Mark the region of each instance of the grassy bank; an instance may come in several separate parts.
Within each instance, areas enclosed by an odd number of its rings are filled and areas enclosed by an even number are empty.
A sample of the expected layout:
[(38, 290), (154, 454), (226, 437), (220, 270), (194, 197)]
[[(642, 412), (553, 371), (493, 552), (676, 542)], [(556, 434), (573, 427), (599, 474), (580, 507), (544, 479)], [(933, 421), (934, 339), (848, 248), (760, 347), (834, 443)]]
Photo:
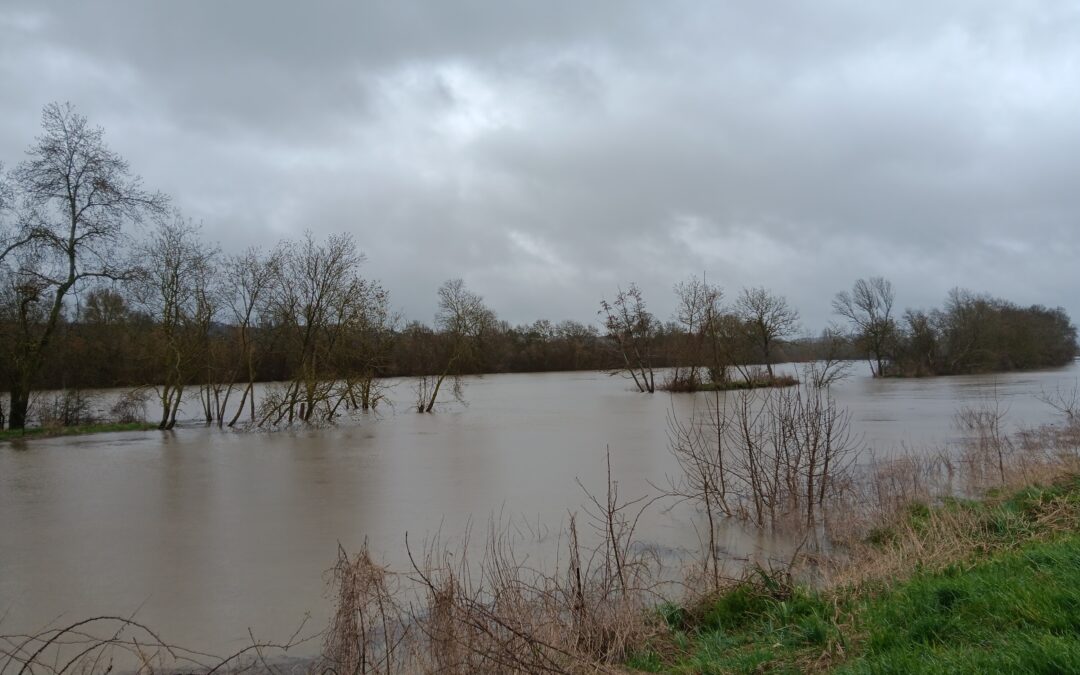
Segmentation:
[[(1032, 487), (1006, 497), (992, 496), (983, 502), (951, 501), (934, 508), (914, 506), (891, 527), (877, 530), (848, 564), (859, 571), (821, 591), (791, 583), (785, 574), (758, 570), (728, 590), (688, 608), (667, 607), (662, 614), (671, 631), (636, 654), (627, 665), (636, 670), (650, 672), (695, 673), (826, 671), (848, 673), (974, 672), (1080, 672), (1080, 479), (1074, 476), (1046, 487)], [(873, 570), (890, 570), (888, 577), (876, 576)], [(896, 560), (903, 560), (904, 570), (896, 570)]]
[(85, 435), (98, 433), (153, 430), (157, 428), (157, 424), (142, 422), (133, 423), (107, 423), (57, 427), (38, 427), (19, 430), (0, 430), (0, 442), (13, 440), (43, 438), (63, 436)]

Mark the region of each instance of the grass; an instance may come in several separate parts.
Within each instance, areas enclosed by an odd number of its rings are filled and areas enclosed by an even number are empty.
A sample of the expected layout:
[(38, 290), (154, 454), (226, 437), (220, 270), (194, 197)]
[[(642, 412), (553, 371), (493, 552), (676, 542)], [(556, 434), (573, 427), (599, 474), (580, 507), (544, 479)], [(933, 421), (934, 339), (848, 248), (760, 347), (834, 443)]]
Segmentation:
[[(911, 508), (905, 516), (902, 527), (942, 537), (942, 522), (958, 523), (953, 535), (967, 539), (958, 557), (913, 560), (907, 572), (898, 578), (861, 579), (858, 583), (821, 590), (788, 583), (783, 576), (759, 570), (720, 595), (689, 608), (663, 607), (660, 614), (670, 629), (665, 637), (641, 650), (626, 665), (638, 671), (681, 673), (819, 672), (860, 673), (1080, 673), (1080, 481), (1075, 476), (1053, 485), (1028, 488), (1009, 496), (995, 496), (984, 502), (952, 500), (934, 508)], [(888, 556), (903, 536), (879, 530), (871, 547)]]
[(748, 390), (762, 388), (780, 388), (794, 386), (799, 384), (799, 380), (791, 375), (781, 374), (771, 378), (767, 376), (757, 377), (751, 379), (739, 378), (731, 379), (719, 382), (699, 382), (689, 383), (684, 381), (668, 383), (661, 387), (664, 391), (678, 392), (729, 391)]
[(723, 382), (703, 384), (698, 390), (702, 391), (720, 391), (747, 390), (759, 388), (780, 388), (798, 385), (800, 380), (792, 376), (781, 374), (771, 378), (767, 377), (748, 379), (734, 379)]
[(141, 422), (133, 423), (105, 423), (58, 427), (37, 427), (18, 430), (0, 430), (0, 441), (6, 441), (63, 436), (84, 435), (99, 433), (131, 431), (139, 431), (157, 429), (157, 424)]

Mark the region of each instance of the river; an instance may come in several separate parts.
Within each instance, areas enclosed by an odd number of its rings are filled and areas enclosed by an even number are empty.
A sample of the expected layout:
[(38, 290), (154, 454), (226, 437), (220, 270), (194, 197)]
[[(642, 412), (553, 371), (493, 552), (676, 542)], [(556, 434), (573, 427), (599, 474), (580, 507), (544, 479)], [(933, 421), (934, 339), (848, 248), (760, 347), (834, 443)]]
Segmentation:
[[(652, 495), (677, 469), (668, 449), (667, 415), (687, 415), (700, 400), (694, 395), (639, 395), (628, 381), (600, 372), (496, 375), (467, 378), (467, 405), (447, 404), (438, 414), (415, 414), (409, 381), (394, 382), (388, 393), (395, 406), (335, 428), (270, 433), (222, 431), (191, 421), (197, 404), (188, 407), (188, 421), (172, 432), (128, 432), (0, 444), (0, 634), (34, 631), (47, 624), (102, 614), (134, 614), (171, 642), (223, 654), (248, 641), (248, 628), (259, 638), (285, 640), (310, 612), (312, 628), (324, 625), (329, 609), (324, 573), (334, 562), (338, 544), (353, 552), (366, 540), (375, 557), (404, 570), (406, 531), (412, 544), (441, 533), (453, 542), (470, 524), (481, 531), (492, 516), (532, 525), (524, 536), (540, 557), (555, 546), (554, 534), (586, 502), (580, 483), (600, 494), (605, 487), (605, 456), (608, 449), (621, 498)], [(861, 363), (853, 376), (833, 387), (836, 399), (852, 413), (854, 430), (868, 452), (938, 447), (956, 436), (952, 416), (960, 406), (997, 400), (1013, 423), (1036, 424), (1053, 419), (1054, 412), (1035, 395), (1076, 385), (1080, 367), (992, 376), (874, 380)], [(642, 523), (639, 538), (668, 552), (693, 549), (697, 542), (685, 509), (654, 508)], [(724, 542), (734, 555), (772, 546), (733, 527)]]

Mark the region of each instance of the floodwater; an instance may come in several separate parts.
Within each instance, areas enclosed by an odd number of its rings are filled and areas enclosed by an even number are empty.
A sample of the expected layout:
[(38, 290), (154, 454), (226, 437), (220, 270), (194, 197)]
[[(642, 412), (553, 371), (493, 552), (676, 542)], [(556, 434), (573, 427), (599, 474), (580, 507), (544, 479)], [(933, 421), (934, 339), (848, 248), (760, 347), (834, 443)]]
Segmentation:
[[(309, 613), (311, 628), (324, 626), (331, 603), (325, 592), (325, 571), (333, 564), (339, 544), (354, 552), (366, 541), (376, 558), (406, 571), (405, 534), (413, 547), (441, 532), (447, 542), (458, 541), (471, 522), (479, 539), (491, 518), (518, 523), (527, 551), (541, 558), (558, 545), (557, 536), (571, 511), (582, 511), (587, 501), (581, 485), (603, 496), (607, 450), (621, 499), (655, 494), (677, 469), (668, 449), (667, 416), (686, 416), (702, 400), (694, 395), (639, 395), (625, 379), (592, 372), (484, 376), (467, 380), (467, 406), (448, 404), (436, 415), (420, 415), (410, 407), (410, 382), (396, 382), (388, 392), (395, 405), (336, 428), (270, 433), (222, 431), (189, 421), (173, 432), (134, 432), (0, 444), (0, 634), (31, 632), (48, 624), (105, 614), (133, 615), (174, 644), (225, 654), (249, 641), (248, 628), (260, 639), (285, 640)], [(1035, 395), (1075, 386), (1080, 365), (1063, 369), (1002, 375), (896, 380), (872, 380), (863, 366), (833, 390), (839, 404), (851, 411), (854, 430), (869, 452), (939, 447), (956, 435), (952, 418), (959, 406), (997, 402), (1014, 424), (1039, 424), (1055, 415)], [(687, 509), (653, 507), (642, 522), (638, 538), (670, 554), (696, 549), (697, 541)], [(733, 528), (723, 542), (733, 554), (751, 554), (775, 545)]]

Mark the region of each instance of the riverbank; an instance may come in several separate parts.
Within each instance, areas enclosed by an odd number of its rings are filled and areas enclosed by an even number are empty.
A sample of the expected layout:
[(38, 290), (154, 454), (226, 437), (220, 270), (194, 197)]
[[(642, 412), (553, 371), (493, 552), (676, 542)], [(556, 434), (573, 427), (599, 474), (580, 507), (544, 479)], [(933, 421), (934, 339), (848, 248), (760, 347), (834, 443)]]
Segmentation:
[(874, 530), (839, 573), (833, 584), (820, 589), (793, 583), (785, 571), (756, 570), (724, 592), (687, 607), (668, 606), (660, 613), (668, 629), (628, 660), (631, 670), (672, 673), (790, 672), (892, 673), (935, 672), (1080, 672), (1080, 484), (1080, 478), (1073, 473), (1048, 485), (1027, 487), (1006, 497), (992, 494), (981, 502), (950, 500), (935, 507), (913, 506), (890, 526)]
[(52, 437), (85, 435), (101, 433), (151, 430), (159, 428), (157, 424), (144, 422), (136, 422), (132, 423), (106, 423), (56, 427), (37, 427), (24, 429), (6, 430), (0, 430), (0, 441), (27, 440)]

